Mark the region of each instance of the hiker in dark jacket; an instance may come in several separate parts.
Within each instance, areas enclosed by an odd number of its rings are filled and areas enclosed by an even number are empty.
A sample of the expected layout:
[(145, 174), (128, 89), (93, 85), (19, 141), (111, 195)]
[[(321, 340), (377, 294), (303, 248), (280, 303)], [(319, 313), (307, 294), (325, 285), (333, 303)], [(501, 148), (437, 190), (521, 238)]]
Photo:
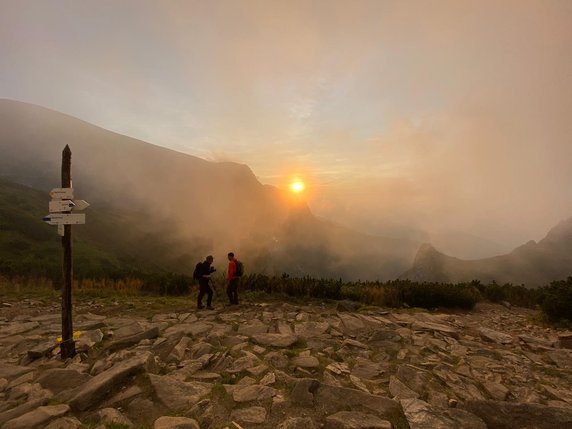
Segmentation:
[(205, 261), (196, 266), (197, 272), (196, 277), (199, 283), (199, 292), (197, 300), (197, 309), (203, 309), (202, 300), (205, 294), (207, 294), (207, 309), (213, 310), (212, 303), (213, 291), (210, 285), (210, 280), (211, 274), (217, 271), (211, 265), (214, 259), (213, 256), (210, 255), (206, 257)]

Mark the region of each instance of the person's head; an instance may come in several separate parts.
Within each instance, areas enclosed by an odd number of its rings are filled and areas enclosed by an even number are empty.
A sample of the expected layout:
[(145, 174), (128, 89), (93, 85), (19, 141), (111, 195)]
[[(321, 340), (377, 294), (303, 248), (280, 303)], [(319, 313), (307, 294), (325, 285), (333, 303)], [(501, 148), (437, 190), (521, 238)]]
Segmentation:
[(229, 261), (235, 258), (233, 257), (235, 256), (233, 252), (229, 252), (228, 255), (228, 259)]
[(212, 255), (208, 255), (206, 258), (206, 263), (207, 261), (210, 265), (212, 263), (214, 259)]

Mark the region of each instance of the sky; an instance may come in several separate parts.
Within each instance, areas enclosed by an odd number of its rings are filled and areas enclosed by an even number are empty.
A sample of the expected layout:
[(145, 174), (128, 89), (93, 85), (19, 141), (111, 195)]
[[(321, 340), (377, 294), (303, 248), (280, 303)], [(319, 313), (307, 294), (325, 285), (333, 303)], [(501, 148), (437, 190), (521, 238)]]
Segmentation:
[(461, 257), (479, 257), (507, 251), (529, 240), (542, 238), (551, 227), (572, 215), (572, 0), (373, 0), (282, 1), (272, 0), (155, 1), (135, 0), (0, 0), (0, 97), (37, 104), (72, 115), (116, 132), (213, 161), (234, 161), (247, 164), (262, 183), (285, 188), (296, 176), (307, 183), (304, 195), (314, 214), (371, 234), (434, 242), (440, 249)]

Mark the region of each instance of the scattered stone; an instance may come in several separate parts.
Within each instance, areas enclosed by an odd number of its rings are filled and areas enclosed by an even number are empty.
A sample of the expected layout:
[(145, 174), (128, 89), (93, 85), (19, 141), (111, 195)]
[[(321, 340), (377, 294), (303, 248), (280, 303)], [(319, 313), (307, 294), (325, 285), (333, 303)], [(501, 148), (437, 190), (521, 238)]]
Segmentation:
[(149, 362), (152, 358), (150, 353), (146, 352), (121, 362), (91, 379), (79, 387), (72, 398), (69, 402), (70, 406), (74, 409), (82, 411), (87, 409), (96, 407), (109, 393), (113, 387), (122, 383), (129, 377), (144, 371)]
[(484, 381), (482, 384), (484, 388), (491, 397), (496, 400), (501, 401), (505, 401), (508, 397), (510, 392), (506, 387), (499, 383), (494, 382), (490, 381)]
[(291, 417), (279, 424), (277, 429), (316, 429), (314, 423), (311, 418), (307, 417)]
[(261, 401), (272, 398), (276, 393), (275, 389), (267, 386), (257, 385), (250, 385), (245, 387), (239, 386), (233, 391), (232, 395), (235, 402), (240, 402)]
[(505, 334), (501, 332), (490, 329), (488, 328), (482, 327), (479, 329), (479, 333), (483, 340), (500, 344), (510, 344), (514, 341), (511, 335)]
[(381, 419), (373, 415), (359, 412), (352, 412), (344, 411), (331, 415), (326, 418), (325, 429), (392, 429), (393, 425), (389, 421)]
[(134, 427), (133, 423), (118, 410), (114, 408), (103, 408), (96, 413), (99, 418), (101, 423), (105, 424), (106, 426), (111, 424), (118, 425), (126, 426), (130, 428)]
[(28, 429), (48, 424), (50, 421), (62, 416), (70, 411), (70, 407), (64, 403), (60, 405), (48, 406), (42, 406), (34, 410), (19, 417), (7, 421), (2, 427), (2, 429)]
[(79, 429), (83, 426), (81, 422), (76, 418), (74, 417), (62, 417), (53, 421), (47, 425), (44, 429)]
[(293, 359), (293, 364), (298, 367), (305, 368), (316, 368), (320, 365), (319, 361), (316, 357), (312, 356), (299, 356)]
[(294, 404), (300, 405), (308, 407), (313, 405), (314, 401), (314, 395), (317, 390), (320, 386), (320, 382), (317, 380), (306, 378), (308, 379), (299, 379), (296, 383), (291, 393), (291, 399)]
[(196, 420), (190, 418), (184, 417), (180, 417), (162, 416), (157, 419), (154, 423), (154, 429), (200, 429), (199, 425)]
[(395, 376), (390, 376), (389, 386), (389, 390), (392, 395), (397, 399), (414, 399), (419, 398), (419, 394), (408, 387), (403, 383)]
[(253, 407), (240, 409), (236, 409), (231, 412), (231, 420), (235, 420), (241, 423), (250, 424), (260, 424), (265, 422), (267, 413), (265, 407), (255, 406)]
[(73, 370), (61, 368), (55, 368), (53, 369), (49, 369), (44, 372), (38, 377), (37, 382), (43, 387), (51, 391), (53, 394), (82, 385), (92, 378), (90, 375)]
[(206, 396), (209, 395), (212, 389), (212, 384), (208, 383), (194, 382), (184, 382), (167, 375), (163, 376), (149, 374), (149, 379), (157, 397), (161, 402), (164, 405), (172, 411), (182, 411), (188, 409)]
[(496, 401), (467, 401), (464, 407), (466, 410), (478, 416), (484, 421), (488, 428), (508, 429), (519, 428), (549, 429), (560, 428), (572, 428), (572, 409), (568, 408), (552, 407), (539, 404), (525, 403), (515, 403)]
[(298, 337), (295, 335), (285, 335), (279, 334), (267, 333), (265, 334), (258, 334), (252, 336), (253, 341), (261, 345), (266, 346), (277, 347), (282, 348), (286, 348), (290, 347), (298, 341)]

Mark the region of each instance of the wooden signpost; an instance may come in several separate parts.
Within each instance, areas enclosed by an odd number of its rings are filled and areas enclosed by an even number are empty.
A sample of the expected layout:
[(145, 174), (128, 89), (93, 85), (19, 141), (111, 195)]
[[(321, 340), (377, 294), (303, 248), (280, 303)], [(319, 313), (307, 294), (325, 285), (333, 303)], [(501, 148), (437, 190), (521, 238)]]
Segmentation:
[(62, 359), (73, 357), (75, 353), (75, 343), (73, 339), (72, 306), (72, 286), (73, 278), (72, 255), (72, 225), (85, 223), (85, 214), (71, 213), (72, 211), (83, 210), (90, 204), (83, 200), (74, 200), (71, 173), (71, 150), (67, 144), (62, 153), (61, 182), (62, 187), (53, 189), (50, 193), (52, 200), (49, 204), (50, 214), (42, 218), (46, 223), (58, 226), (58, 234), (62, 236), (63, 256), (63, 278), (62, 301), (62, 341), (60, 347)]

